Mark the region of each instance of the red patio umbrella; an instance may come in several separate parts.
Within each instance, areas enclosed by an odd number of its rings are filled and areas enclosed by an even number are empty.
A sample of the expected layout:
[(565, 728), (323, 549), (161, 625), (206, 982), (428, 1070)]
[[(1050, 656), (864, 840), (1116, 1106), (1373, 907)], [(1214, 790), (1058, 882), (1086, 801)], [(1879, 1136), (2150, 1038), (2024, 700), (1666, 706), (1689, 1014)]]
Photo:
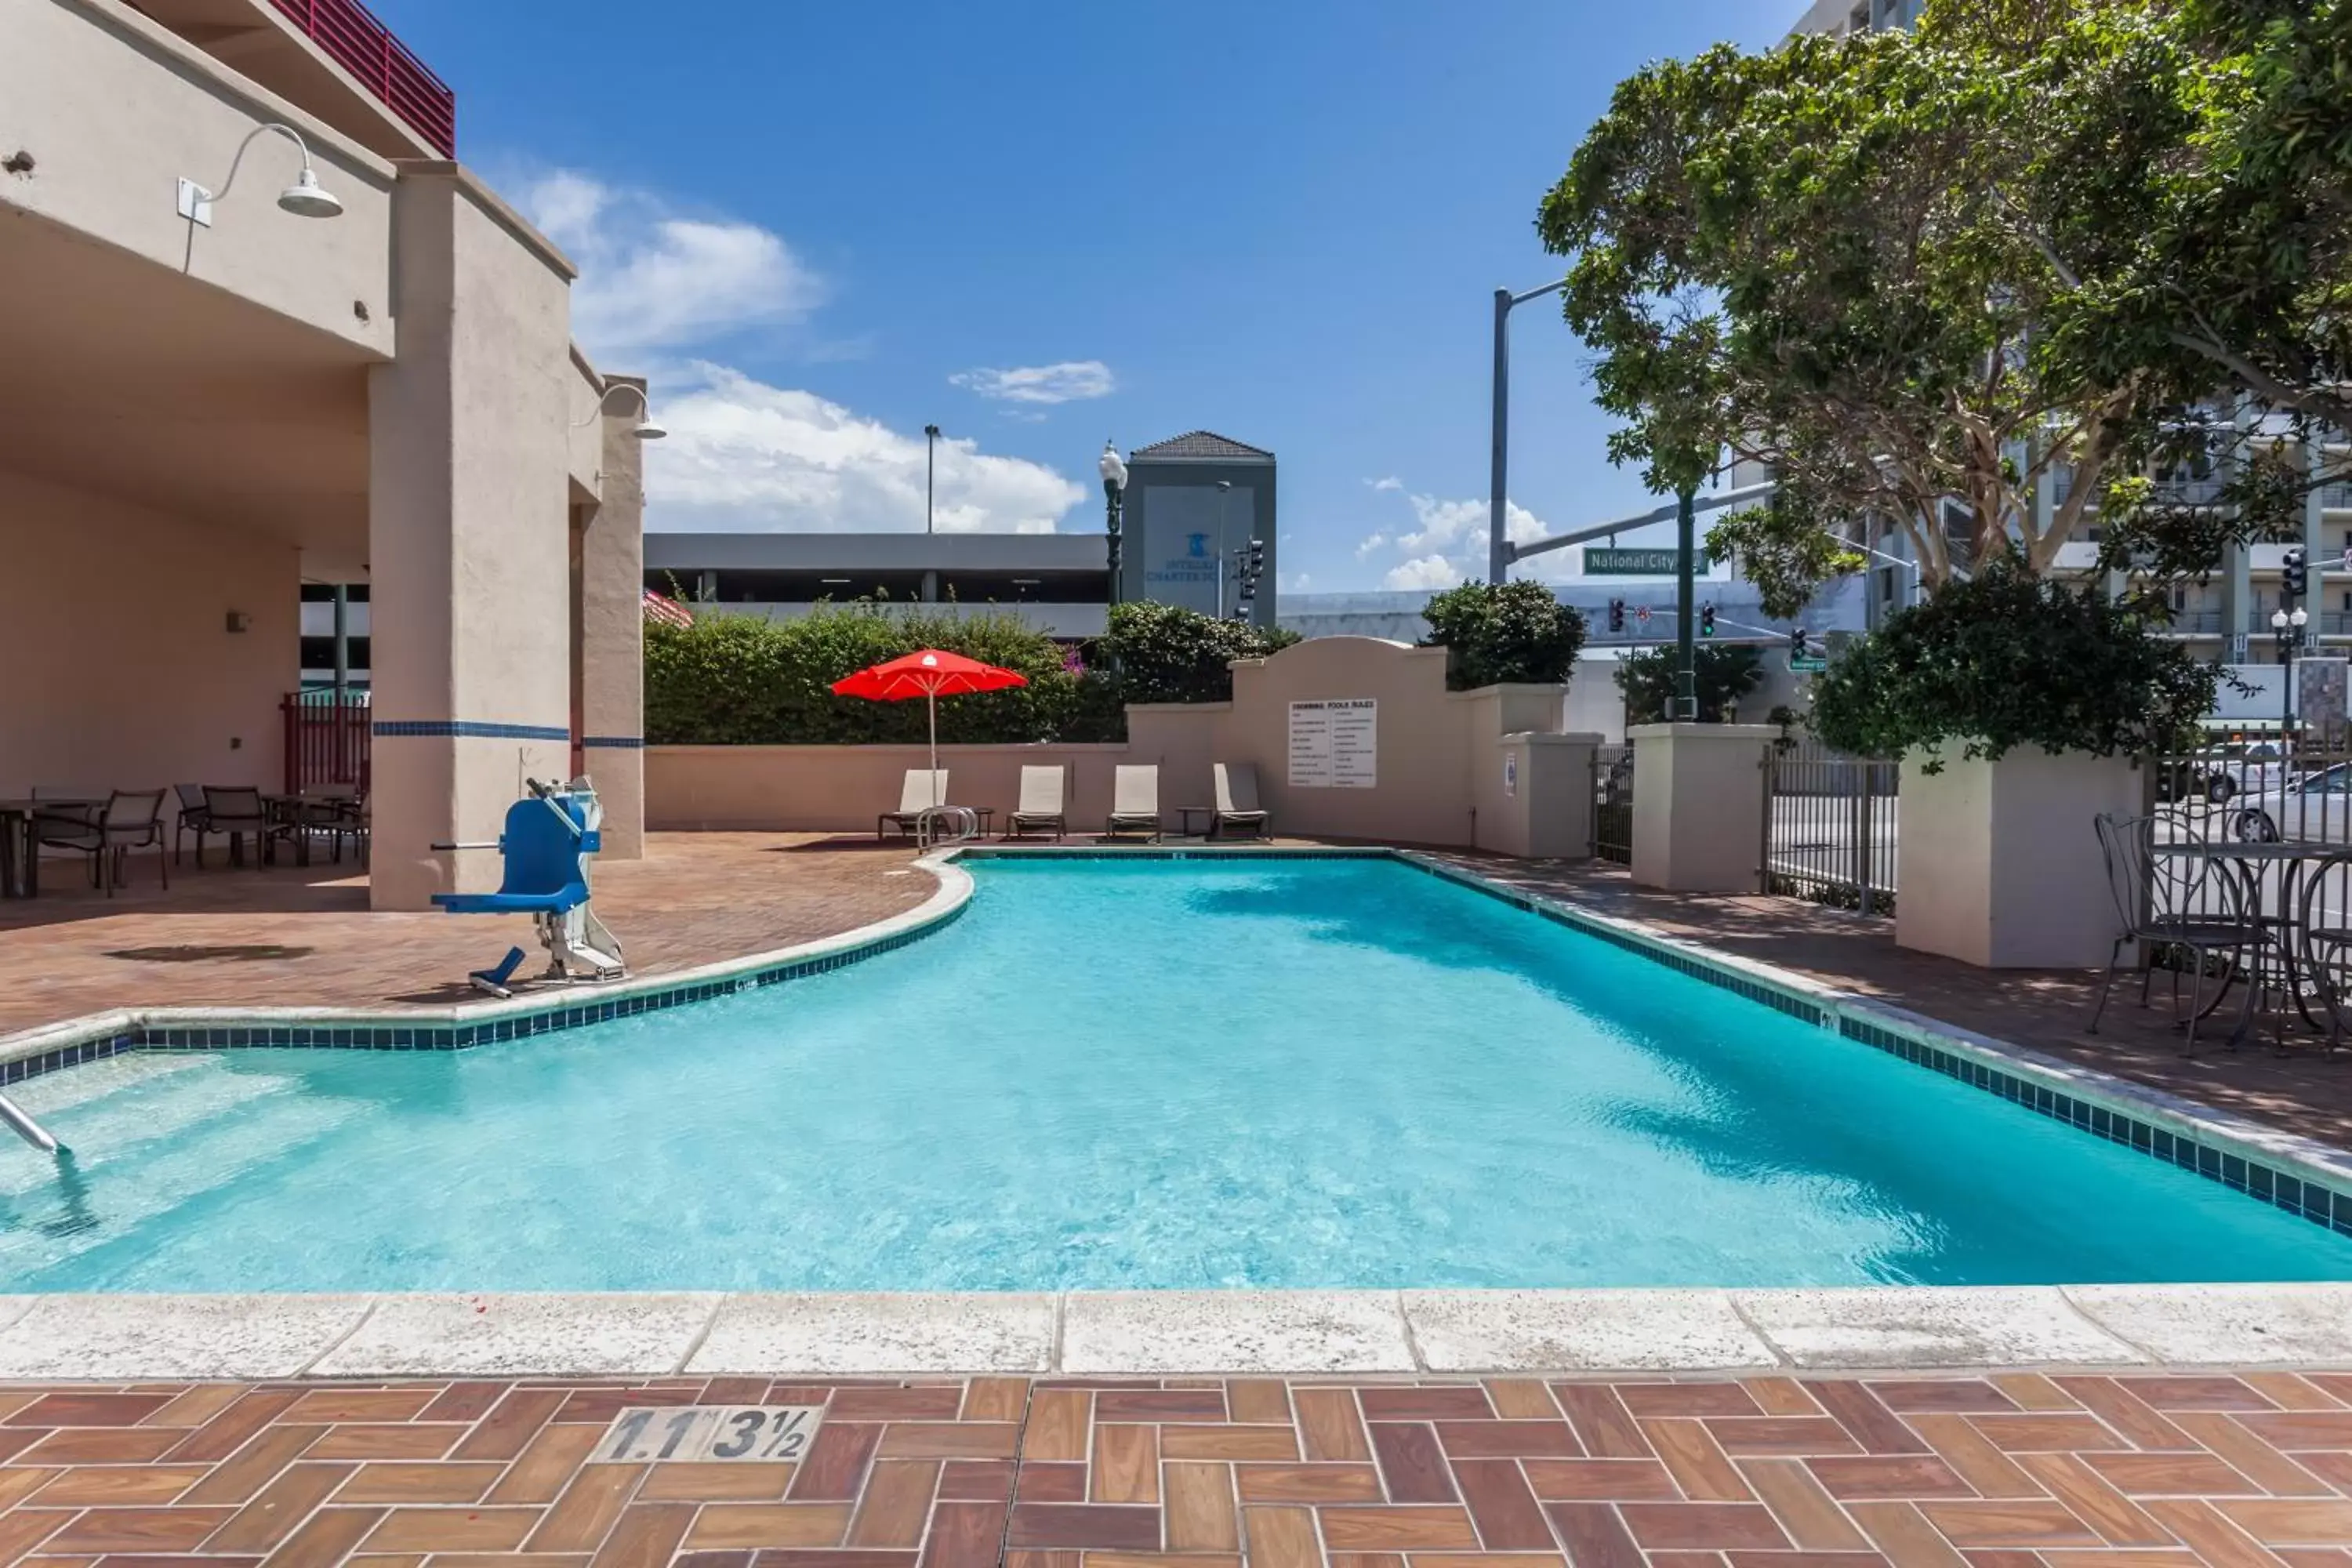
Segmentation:
[(942, 650), (925, 649), (863, 669), (834, 683), (830, 689), (840, 695), (887, 701), (924, 698), (929, 705), (930, 766), (937, 772), (936, 700), (942, 695), (957, 695), (1026, 686), (1026, 678), (1017, 672)]

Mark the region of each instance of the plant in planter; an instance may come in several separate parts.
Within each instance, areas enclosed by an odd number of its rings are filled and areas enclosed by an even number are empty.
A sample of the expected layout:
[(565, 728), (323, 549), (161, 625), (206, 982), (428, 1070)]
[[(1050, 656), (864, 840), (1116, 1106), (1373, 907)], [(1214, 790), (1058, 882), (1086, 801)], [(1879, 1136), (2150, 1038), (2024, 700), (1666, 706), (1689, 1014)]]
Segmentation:
[(2007, 564), (1997, 564), (1969, 582), (1950, 584), (1928, 601), (1892, 615), (1875, 635), (1854, 644), (1815, 682), (1811, 728), (1827, 743), (1861, 756), (1919, 756), (1924, 771), (1937, 773), (1950, 758), (1993, 761), (2021, 746), (2104, 757), (2162, 751), (2212, 706), (2220, 676), (2214, 668), (2192, 658), (2180, 643), (2158, 638), (2136, 609), (2111, 602), (2095, 589), (2034, 579)]
[(1459, 691), (1504, 683), (1561, 684), (1568, 682), (1586, 636), (1583, 617), (1541, 584), (1525, 580), (1497, 585), (1469, 584), (1433, 595), (1422, 612), (1432, 630), (1422, 645), (1448, 648), (1448, 688)]

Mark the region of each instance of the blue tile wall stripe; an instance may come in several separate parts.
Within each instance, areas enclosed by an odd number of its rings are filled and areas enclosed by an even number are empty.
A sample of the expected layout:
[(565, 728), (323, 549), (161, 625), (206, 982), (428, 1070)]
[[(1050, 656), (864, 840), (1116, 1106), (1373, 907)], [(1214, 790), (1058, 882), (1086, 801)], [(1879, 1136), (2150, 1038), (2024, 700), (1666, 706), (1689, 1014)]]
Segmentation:
[(456, 720), (436, 721), (378, 721), (371, 727), (374, 737), (492, 738), (569, 742), (572, 732), (565, 727)]
[(644, 749), (647, 743), (642, 736), (610, 736), (588, 735), (582, 738), (582, 745), (586, 748)]

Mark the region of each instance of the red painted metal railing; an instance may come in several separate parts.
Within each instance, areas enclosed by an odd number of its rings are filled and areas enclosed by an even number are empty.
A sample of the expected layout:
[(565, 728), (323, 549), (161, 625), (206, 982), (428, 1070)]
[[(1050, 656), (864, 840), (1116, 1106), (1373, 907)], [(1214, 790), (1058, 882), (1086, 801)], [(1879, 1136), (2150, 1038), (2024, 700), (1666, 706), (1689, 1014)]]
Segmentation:
[(370, 787), (372, 737), (370, 707), (356, 700), (336, 705), (331, 693), (289, 694), (281, 701), (284, 728), (284, 791), (290, 795), (323, 784), (352, 784), (364, 796)]
[(455, 156), (456, 94), (357, 0), (275, 0), (275, 5), (311, 38), (329, 57), (350, 72), (445, 156)]

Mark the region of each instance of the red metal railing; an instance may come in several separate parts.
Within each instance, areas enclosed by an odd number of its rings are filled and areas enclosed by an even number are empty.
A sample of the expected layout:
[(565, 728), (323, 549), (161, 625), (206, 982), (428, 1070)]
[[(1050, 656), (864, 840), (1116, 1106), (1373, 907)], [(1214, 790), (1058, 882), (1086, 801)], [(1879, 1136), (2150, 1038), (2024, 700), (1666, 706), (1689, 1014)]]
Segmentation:
[(281, 702), (284, 728), (284, 790), (290, 795), (322, 784), (352, 784), (364, 796), (371, 784), (371, 710), (356, 700), (337, 705), (329, 695), (324, 700), (297, 693), (285, 696)]
[(455, 93), (357, 0), (275, 0), (275, 5), (332, 59), (350, 72), (444, 155), (455, 157)]

